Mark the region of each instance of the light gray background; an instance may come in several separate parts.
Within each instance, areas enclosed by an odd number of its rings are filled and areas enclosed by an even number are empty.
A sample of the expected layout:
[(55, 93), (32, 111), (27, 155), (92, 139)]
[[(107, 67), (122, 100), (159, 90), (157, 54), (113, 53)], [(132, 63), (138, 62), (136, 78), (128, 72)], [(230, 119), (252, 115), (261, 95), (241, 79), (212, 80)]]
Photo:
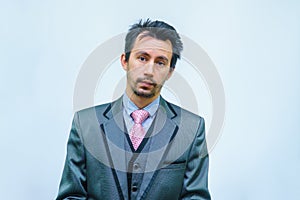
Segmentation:
[(222, 78), (226, 96), (226, 120), (221, 138), (211, 154), (209, 184), (213, 199), (237, 200), (254, 199), (298, 199), (300, 194), (299, 186), (300, 172), (300, 122), (300, 55), (300, 1), (237, 0), (219, 1), (214, 0), (174, 1), (153, 0), (149, 1), (81, 1), (77, 0), (61, 1), (39, 1), (35, 0), (21, 1), (1, 1), (0, 12), (0, 92), (1, 98), (0, 111), (1, 131), (0, 150), (1, 166), (0, 191), (1, 199), (25, 200), (40, 199), (55, 199), (64, 161), (66, 144), (73, 112), (73, 95), (74, 85), (81, 65), (92, 50), (111, 37), (127, 30), (129, 25), (141, 18), (161, 19), (174, 25), (180, 33), (186, 35), (203, 47), (214, 62)]

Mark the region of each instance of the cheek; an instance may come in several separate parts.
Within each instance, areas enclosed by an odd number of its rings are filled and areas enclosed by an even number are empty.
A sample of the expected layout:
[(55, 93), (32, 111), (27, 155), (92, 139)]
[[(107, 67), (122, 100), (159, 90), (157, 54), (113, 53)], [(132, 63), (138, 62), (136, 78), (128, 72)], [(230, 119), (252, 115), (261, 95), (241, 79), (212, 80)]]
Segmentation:
[(129, 73), (131, 77), (134, 76), (141, 76), (144, 72), (143, 67), (139, 67), (135, 66), (134, 68), (134, 66), (130, 66), (127, 71), (127, 73)]
[(129, 60), (129, 68), (132, 69), (139, 68), (141, 66), (141, 62), (140, 64), (137, 60), (130, 59), (132, 60)]
[(164, 73), (163, 78), (165, 80), (167, 80), (171, 75), (169, 70), (168, 70)]
[(156, 81), (160, 83), (164, 83), (168, 78), (169, 77), (165, 74), (158, 76)]
[(139, 70), (135, 69), (136, 68), (132, 69), (132, 68), (128, 70), (127, 73), (127, 78), (130, 79), (132, 80), (130, 81), (135, 81), (140, 75), (140, 74)]

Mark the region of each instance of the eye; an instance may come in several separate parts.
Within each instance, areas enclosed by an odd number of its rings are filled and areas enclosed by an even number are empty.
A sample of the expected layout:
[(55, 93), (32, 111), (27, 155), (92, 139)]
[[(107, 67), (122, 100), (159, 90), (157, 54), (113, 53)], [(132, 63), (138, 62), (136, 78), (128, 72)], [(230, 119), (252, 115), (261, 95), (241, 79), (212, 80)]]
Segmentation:
[(157, 64), (158, 66), (163, 67), (167, 64), (163, 61), (158, 61)]
[(147, 60), (146, 59), (144, 56), (139, 56), (138, 59), (139, 60), (143, 62)]

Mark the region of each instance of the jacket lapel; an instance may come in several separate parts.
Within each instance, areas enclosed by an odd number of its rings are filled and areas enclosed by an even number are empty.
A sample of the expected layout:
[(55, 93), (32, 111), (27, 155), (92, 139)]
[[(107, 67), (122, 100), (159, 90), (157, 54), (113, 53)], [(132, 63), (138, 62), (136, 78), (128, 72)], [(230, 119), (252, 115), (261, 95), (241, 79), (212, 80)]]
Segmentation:
[(154, 180), (159, 169), (162, 165), (162, 163), (170, 147), (170, 142), (175, 136), (178, 130), (178, 126), (174, 123), (172, 119), (176, 117), (177, 115), (169, 106), (164, 99), (161, 98), (160, 106), (157, 112), (156, 118), (153, 122), (153, 128), (150, 134), (148, 142), (149, 147), (149, 151), (147, 154), (147, 160), (145, 168), (145, 171), (139, 194), (137, 199), (143, 199), (147, 194), (152, 185), (153, 181)]
[(104, 115), (108, 120), (102, 124), (104, 133), (105, 133), (107, 146), (109, 154), (108, 156), (111, 161), (111, 166), (115, 181), (119, 190), (120, 199), (128, 199), (128, 192), (127, 181), (123, 181), (127, 179), (127, 167), (125, 157), (126, 157), (124, 147), (124, 143), (126, 138), (125, 134), (126, 132), (123, 117), (122, 98), (120, 98), (111, 104), (111, 109), (104, 113)]

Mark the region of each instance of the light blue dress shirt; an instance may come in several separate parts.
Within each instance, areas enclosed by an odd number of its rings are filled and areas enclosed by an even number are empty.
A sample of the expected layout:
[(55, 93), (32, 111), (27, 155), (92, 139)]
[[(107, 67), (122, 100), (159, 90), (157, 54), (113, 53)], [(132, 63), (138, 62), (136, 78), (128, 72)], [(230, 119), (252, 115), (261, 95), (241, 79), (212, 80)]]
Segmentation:
[[(127, 132), (130, 133), (130, 131), (134, 124), (134, 122), (131, 116), (131, 113), (139, 109), (129, 98), (126, 93), (124, 93), (123, 98), (123, 107), (124, 105), (123, 114), (124, 120), (127, 128)], [(149, 112), (149, 116), (142, 124), (143, 127), (146, 132), (147, 132), (153, 121), (155, 117), (157, 110), (159, 106), (160, 98), (160, 96), (158, 96), (155, 100), (145, 107), (143, 109)]]

